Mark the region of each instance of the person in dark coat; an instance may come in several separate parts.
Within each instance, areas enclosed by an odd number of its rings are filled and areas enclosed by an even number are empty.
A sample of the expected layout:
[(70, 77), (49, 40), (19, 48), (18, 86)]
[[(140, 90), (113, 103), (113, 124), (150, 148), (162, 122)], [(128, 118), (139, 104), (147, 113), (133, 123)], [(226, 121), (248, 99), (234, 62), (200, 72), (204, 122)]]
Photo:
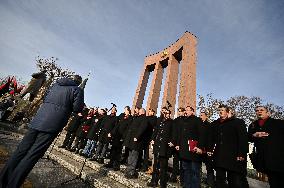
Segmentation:
[(73, 80), (69, 78), (58, 79), (48, 92), (44, 99), (43, 103), (40, 107), (32, 121), (30, 123), (28, 131), (13, 154), (9, 159), (0, 174), (0, 187), (4, 188), (7, 187), (20, 187), (29, 173), (37, 162), (44, 154), (58, 134), (63, 129), (72, 113), (79, 113), (83, 109), (84, 103), (84, 97), (83, 90), (77, 86), (82, 82), (81, 76), (74, 76)]
[(75, 114), (71, 117), (70, 122), (68, 122), (66, 129), (66, 134), (63, 142), (61, 146), (58, 147), (61, 148), (67, 148), (65, 149), (70, 150), (73, 142), (75, 139), (75, 134), (80, 125), (80, 123), (83, 117), (87, 115), (88, 111), (87, 107), (82, 110), (82, 113)]
[(90, 128), (86, 136), (87, 142), (81, 154), (82, 155), (87, 158), (91, 158), (93, 154), (93, 152), (95, 148), (97, 143), (97, 139), (95, 138), (96, 132), (97, 134), (98, 127), (100, 123), (102, 118), (104, 117), (106, 113), (104, 109), (100, 109), (96, 108), (95, 109), (93, 118), (92, 116), (91, 124)]
[(98, 142), (98, 139), (102, 128), (104, 124), (107, 119), (107, 113), (104, 108), (100, 108), (98, 111), (99, 115), (98, 113), (97, 121), (96, 119), (94, 123), (91, 127), (86, 137), (88, 139), (92, 140), (96, 142)]
[(202, 157), (201, 159), (202, 150), (205, 145), (205, 137), (201, 119), (194, 115), (194, 109), (190, 106), (185, 107), (185, 116), (178, 127), (177, 135), (173, 137), (175, 138), (174, 143), (175, 147), (179, 152), (180, 157), (182, 162), (183, 174), (184, 185), (186, 188), (190, 187), (191, 188), (200, 188), (200, 177), (201, 163)]
[(246, 126), (243, 120), (235, 118), (229, 117), (229, 107), (225, 105), (220, 105), (218, 109), (220, 118), (212, 123), (213, 130), (211, 136), (213, 135), (212, 143), (210, 143), (211, 149), (213, 156), (213, 164), (216, 171), (216, 184), (217, 188), (222, 188), (227, 186), (225, 181), (227, 181), (229, 187), (243, 188), (248, 186), (244, 180), (244, 176), (247, 174), (246, 167), (246, 158), (248, 151), (248, 139), (247, 135)]
[[(124, 144), (123, 144), (124, 152), (122, 154), (121, 160), (121, 164), (127, 164), (127, 160), (129, 156), (129, 151), (130, 151), (128, 147)], [(132, 121), (138, 117), (139, 116), (139, 112), (140, 108), (136, 106), (134, 109), (132, 116)], [(129, 128), (126, 132), (126, 135), (123, 143), (126, 143), (125, 142), (126, 138), (127, 140), (127, 135), (130, 129)], [(131, 123), (130, 124), (131, 126)]]
[[(153, 109), (149, 109), (148, 111), (147, 120), (147, 128), (145, 138), (143, 139), (144, 141), (143, 148), (141, 154), (140, 153), (142, 163), (142, 167), (141, 171), (146, 172), (148, 170), (149, 164), (149, 148), (153, 132), (154, 128), (157, 124), (157, 117), (155, 115), (155, 111)], [(143, 155), (143, 161), (142, 158), (142, 153)]]
[(136, 168), (139, 156), (139, 153), (142, 151), (145, 137), (147, 134), (146, 130), (147, 130), (148, 125), (147, 121), (146, 112), (144, 108), (139, 109), (139, 117), (138, 117), (134, 119), (129, 127), (129, 130), (125, 140), (124, 145), (130, 149), (128, 160), (128, 165), (126, 169), (125, 177), (128, 178), (137, 178)]
[(29, 101), (31, 102), (36, 96), (38, 92), (45, 82), (46, 80), (46, 71), (42, 71), (42, 72), (32, 74), (32, 78), (27, 87), (20, 95), (21, 99), (22, 98), (28, 93), (30, 93)]
[[(160, 187), (162, 188), (166, 188), (167, 186), (168, 177), (167, 179), (168, 160), (169, 158), (171, 153), (170, 146), (173, 146), (171, 142), (172, 139), (173, 121), (170, 117), (172, 111), (168, 110), (164, 113), (165, 117), (161, 122), (159, 125), (155, 126), (154, 132), (153, 132), (151, 144), (153, 144), (154, 161), (153, 170), (151, 181), (146, 186), (155, 187), (158, 185), (158, 181), (160, 178)], [(160, 173), (159, 170), (158, 165), (160, 168)]]
[(284, 173), (284, 120), (275, 119), (270, 117), (270, 113), (267, 107), (263, 106), (256, 107), (256, 113), (258, 120), (254, 121), (249, 127), (248, 132), (249, 137), (249, 141), (254, 143), (254, 145), (256, 148), (256, 170), (263, 173), (267, 174), (269, 183), (271, 188), (283, 187)]
[[(214, 187), (215, 183), (215, 179), (213, 165), (210, 157), (205, 153), (204, 152), (203, 159), (204, 164), (205, 162), (206, 170), (206, 176), (207, 174), (206, 180), (206, 184), (210, 187)], [(199, 116), (201, 119), (203, 123), (205, 135), (206, 135), (205, 138), (206, 138), (205, 148), (209, 148), (206, 146), (208, 145), (210, 140), (208, 138), (210, 130), (211, 130), (211, 125), (208, 120), (208, 116), (206, 111), (201, 111)]]
[(112, 107), (111, 112), (111, 114), (105, 117), (104, 124), (103, 124), (99, 134), (98, 141), (97, 149), (95, 154), (94, 157), (99, 163), (103, 164), (104, 162), (105, 155), (107, 151), (109, 144), (111, 140), (111, 136), (110, 134), (116, 125), (118, 120), (118, 119), (116, 115), (117, 111), (115, 107)]
[[(182, 168), (179, 153), (174, 147), (171, 147), (171, 151), (173, 158), (173, 168), (172, 173), (170, 177), (169, 182), (173, 182), (173, 183), (177, 182), (177, 176), (180, 175), (180, 181), (182, 185), (183, 183), (183, 181)], [(176, 110), (178, 110), (178, 117), (173, 120), (173, 131), (172, 136), (176, 135), (177, 137), (177, 132), (180, 125), (181, 124), (182, 124), (185, 114), (185, 109), (182, 107), (180, 107)], [(177, 138), (172, 138), (172, 143), (173, 141), (173, 140), (177, 140)]]
[(123, 115), (124, 116), (120, 115), (120, 118), (117, 124), (114, 128), (110, 134), (110, 136), (112, 139), (112, 145), (110, 153), (110, 159), (109, 163), (104, 166), (107, 168), (113, 168), (114, 171), (116, 171), (120, 170), (120, 160), (123, 144), (123, 140), (125, 139), (128, 128), (132, 121), (131, 112), (131, 110), (129, 106), (125, 106)]
[(88, 113), (84, 116), (82, 118), (80, 122), (79, 128), (77, 130), (75, 134), (76, 135), (74, 143), (72, 147), (69, 151), (74, 152), (77, 154), (82, 152), (83, 149), (86, 144), (87, 141), (86, 136), (87, 135), (92, 122), (93, 115), (93, 111), (92, 109), (88, 109)]

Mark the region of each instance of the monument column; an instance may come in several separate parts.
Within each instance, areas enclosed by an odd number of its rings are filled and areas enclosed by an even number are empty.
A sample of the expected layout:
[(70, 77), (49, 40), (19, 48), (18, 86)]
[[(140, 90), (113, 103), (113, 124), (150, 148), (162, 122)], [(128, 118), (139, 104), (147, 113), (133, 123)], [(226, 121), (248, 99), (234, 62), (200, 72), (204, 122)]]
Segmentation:
[(138, 83), (138, 87), (137, 87), (133, 103), (132, 109), (133, 111), (136, 106), (141, 108), (143, 103), (144, 98), (147, 85), (150, 73), (150, 72), (147, 67), (148, 66), (144, 66), (144, 67), (141, 73), (139, 82)]
[(197, 41), (195, 37), (194, 36), (190, 36), (190, 42), (185, 44), (183, 47), (182, 53), (181, 72), (179, 99), (179, 107), (183, 107), (190, 106), (196, 109), (196, 47)]
[(158, 62), (155, 64), (155, 68), (153, 72), (153, 78), (151, 86), (150, 91), (148, 98), (147, 106), (146, 110), (150, 109), (150, 108), (156, 111), (157, 111), (159, 99), (162, 82), (163, 76), (163, 68), (160, 62)]
[(170, 106), (171, 113), (172, 111), (171, 117), (174, 117), (175, 111), (176, 97), (177, 89), (178, 79), (179, 63), (174, 56), (175, 55), (170, 55), (167, 70), (167, 75), (164, 86), (164, 93), (162, 103), (162, 107), (167, 106), (167, 100), (172, 106), (171, 108)]

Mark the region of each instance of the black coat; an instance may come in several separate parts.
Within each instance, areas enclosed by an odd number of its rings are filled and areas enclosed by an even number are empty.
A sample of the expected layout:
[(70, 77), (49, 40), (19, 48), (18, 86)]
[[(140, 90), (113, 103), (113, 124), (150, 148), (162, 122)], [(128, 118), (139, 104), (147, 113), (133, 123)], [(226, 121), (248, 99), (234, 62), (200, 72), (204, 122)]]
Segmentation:
[(212, 126), (211, 122), (210, 124), (207, 120), (203, 122), (204, 131), (205, 145), (206, 151), (210, 146), (211, 141), (210, 138), (210, 133), (212, 130)]
[(172, 137), (173, 121), (172, 119), (167, 119), (163, 121), (160, 124), (155, 126), (153, 134), (152, 139), (154, 142), (153, 148), (153, 152), (155, 156), (169, 157), (171, 155), (171, 151), (169, 146), (168, 143), (171, 142)]
[(35, 116), (30, 123), (30, 128), (40, 131), (52, 133), (56, 133), (60, 132), (67, 123), (70, 116), (72, 112), (77, 113), (81, 112), (84, 106), (84, 94), (82, 89), (78, 87), (78, 84), (72, 80), (67, 78), (62, 78), (56, 82), (46, 94), (43, 103), (40, 107)]
[[(249, 127), (248, 131), (249, 137), (249, 141), (253, 142), (256, 148), (258, 155), (257, 156), (258, 162), (259, 160), (260, 171), (266, 172), (269, 171), (273, 171), (284, 172), (284, 121), (276, 119), (270, 118), (265, 121), (265, 122), (263, 126), (259, 126), (258, 121), (253, 122)], [(261, 132), (263, 131), (269, 133), (269, 136), (268, 136), (264, 138), (256, 138), (251, 135), (255, 133), (256, 132)]]
[[(132, 150), (141, 151), (143, 148), (145, 144), (145, 138), (147, 138), (147, 130), (149, 125), (147, 117), (144, 114), (143, 116), (139, 116), (135, 118), (134, 119), (129, 127), (127, 135), (125, 139), (124, 144), (125, 146)], [(137, 141), (135, 142), (134, 143), (134, 138), (137, 138)]]
[(84, 108), (82, 112), (80, 117), (78, 114), (74, 114), (71, 118), (71, 119), (67, 126), (66, 131), (71, 133), (75, 133), (79, 127), (82, 119), (84, 119), (82, 118), (88, 114), (88, 110), (86, 107), (85, 110)]
[(129, 126), (130, 125), (132, 121), (132, 117), (131, 116), (125, 117), (124, 118), (124, 114), (122, 118), (121, 116), (120, 119), (116, 126), (114, 128), (111, 133), (113, 141), (112, 144), (114, 146), (121, 146), (121, 145), (127, 134)]
[(188, 142), (189, 140), (193, 140), (198, 142), (197, 147), (201, 149), (203, 149), (205, 145), (204, 129), (202, 123), (201, 119), (195, 116), (191, 116), (189, 117), (183, 116), (185, 117), (181, 117), (181, 119), (179, 123), (179, 126), (176, 126), (177, 130), (174, 134), (178, 134), (177, 135), (173, 135), (174, 141), (173, 141), (176, 146), (179, 146), (179, 154), (181, 158), (181, 159), (194, 161), (199, 162), (201, 161), (201, 155), (191, 151), (189, 151), (189, 146)]
[(107, 118), (107, 116), (106, 115), (102, 116), (103, 115), (97, 115), (99, 116), (95, 116), (92, 121), (90, 129), (86, 137), (86, 138), (91, 140), (98, 141), (98, 138), (101, 130)]
[(70, 121), (66, 130), (67, 132), (74, 133), (76, 132), (80, 125), (80, 124), (82, 117), (83, 116), (74, 115)]
[[(246, 159), (248, 151), (248, 138), (247, 134), (246, 125), (244, 121), (240, 119), (234, 118), (230, 118), (221, 123), (220, 119), (213, 121), (212, 123), (212, 131), (210, 136), (213, 136), (211, 140), (212, 142), (210, 151), (215, 146), (213, 157), (213, 163), (215, 167), (218, 167), (241, 173), (246, 173)], [(237, 157), (241, 157), (245, 158), (245, 161), (237, 161)]]
[(171, 135), (172, 135), (172, 137), (171, 142), (175, 145), (177, 145), (178, 137), (179, 136), (178, 133), (180, 127), (178, 126), (182, 126), (183, 122), (185, 117), (184, 116), (180, 116), (176, 118), (173, 120), (173, 126), (172, 131), (173, 131)]
[(102, 143), (109, 143), (111, 139), (111, 138), (108, 137), (108, 134), (112, 132), (112, 131), (116, 125), (118, 121), (118, 120), (117, 116), (107, 115), (105, 119), (104, 124), (102, 126), (99, 136), (98, 141)]
[(85, 117), (80, 120), (80, 124), (75, 134), (76, 136), (77, 137), (82, 138), (86, 138), (87, 135), (89, 130), (87, 127), (89, 127), (90, 128), (92, 120), (92, 117)]
[(149, 145), (151, 140), (152, 140), (152, 136), (156, 126), (157, 126), (157, 117), (155, 116), (148, 116), (146, 117), (147, 129), (145, 130), (147, 134), (145, 134), (145, 138), (144, 140), (145, 146)]

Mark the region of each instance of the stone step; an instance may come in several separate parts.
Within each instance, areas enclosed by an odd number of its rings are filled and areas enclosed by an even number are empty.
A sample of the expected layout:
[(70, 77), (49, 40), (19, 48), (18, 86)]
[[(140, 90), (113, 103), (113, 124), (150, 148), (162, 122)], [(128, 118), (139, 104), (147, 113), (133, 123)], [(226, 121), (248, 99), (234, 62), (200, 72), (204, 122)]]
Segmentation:
[[(126, 167), (125, 165), (121, 165), (120, 168), (121, 169), (120, 172), (116, 171), (109, 171), (110, 176), (114, 178), (117, 181), (119, 181), (128, 185), (131, 187), (140, 187), (140, 183), (142, 187), (145, 187), (148, 181), (149, 182), (151, 180), (151, 176), (142, 172), (138, 172), (138, 183), (136, 179), (134, 179), (130, 180), (126, 178), (125, 178), (123, 173), (120, 173), (125, 171)], [(83, 162), (85, 158), (79, 155), (64, 149), (56, 147), (62, 144), (65, 137), (66, 132), (62, 132), (57, 138), (54, 142), (55, 144), (54, 149), (62, 153), (63, 155), (72, 156), (73, 159), (79, 162)], [(87, 161), (86, 164), (86, 166), (88, 166), (96, 170), (102, 167), (102, 164), (96, 163), (98, 162)], [(171, 188), (176, 188), (181, 186), (177, 183), (168, 183), (168, 187)], [(206, 185), (202, 184), (201, 187), (206, 187)], [(107, 160), (105, 160), (105, 163), (109, 161)]]
[[(120, 167), (121, 171), (113, 171), (109, 170), (106, 174), (112, 178), (112, 179), (121, 183), (128, 187), (146, 187), (147, 182), (149, 182), (151, 178), (151, 176), (141, 172), (138, 173), (138, 180), (134, 179), (130, 180), (124, 177), (123, 173), (121, 173), (125, 170), (126, 166), (122, 165)], [(65, 132), (61, 133), (56, 141), (54, 149), (60, 152), (64, 155), (70, 156), (75, 160), (79, 162), (83, 162), (85, 157), (81, 157), (81, 156), (63, 149), (56, 147), (59, 145), (61, 145), (65, 137)], [(269, 187), (267, 182), (263, 182), (247, 177), (250, 187), (254, 187), (265, 188)], [(96, 162), (88, 161), (87, 161), (86, 165), (95, 170), (95, 169), (99, 170), (98, 169), (102, 168), (102, 165)], [(171, 188), (175, 188), (180, 187), (180, 185), (176, 183), (168, 183), (168, 187)], [(205, 176), (207, 175), (203, 172), (206, 172), (204, 165), (203, 167), (202, 180), (205, 181)], [(200, 186), (203, 187), (207, 187), (203, 182)], [(105, 162), (109, 162), (106, 159)]]
[[(128, 187), (136, 187), (134, 188), (146, 187), (147, 181), (148, 181), (150, 177), (144, 178), (139, 177), (138, 179), (128, 179), (124, 177), (123, 171), (127, 168), (123, 165), (121, 165), (121, 171), (115, 171), (104, 168), (103, 165), (93, 161), (86, 160), (85, 166), (90, 168), (94, 171), (96, 171), (104, 174), (104, 173), (110, 178)], [(52, 151), (51, 152), (52, 154), (57, 155), (58, 160), (59, 164), (62, 157), (68, 157), (77, 162), (80, 164), (84, 163), (85, 158), (81, 156), (67, 150), (54, 146)], [(106, 163), (109, 160), (105, 160)]]
[[(88, 182), (91, 186), (105, 188), (127, 188), (124, 185), (110, 178), (100, 171), (95, 171), (91, 168), (87, 166), (84, 166), (83, 171), (82, 169), (81, 177), (84, 181)], [(81, 169), (83, 164), (67, 156), (63, 155), (59, 152), (55, 150), (51, 152), (47, 151), (48, 157), (56, 161), (63, 166), (68, 169), (76, 175), (79, 175)], [(62, 180), (62, 182), (66, 181), (68, 180)]]

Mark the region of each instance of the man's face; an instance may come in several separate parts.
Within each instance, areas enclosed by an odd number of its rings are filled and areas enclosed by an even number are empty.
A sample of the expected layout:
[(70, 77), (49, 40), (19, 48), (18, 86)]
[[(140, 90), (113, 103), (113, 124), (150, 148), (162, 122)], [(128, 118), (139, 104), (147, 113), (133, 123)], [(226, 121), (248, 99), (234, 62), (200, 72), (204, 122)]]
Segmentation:
[(201, 112), (199, 116), (202, 120), (203, 121), (207, 120), (207, 117), (205, 113), (203, 111), (202, 114)]
[(154, 114), (155, 113), (151, 110), (148, 111), (148, 116), (153, 116)]
[(139, 111), (139, 115), (144, 115), (145, 114), (145, 110), (144, 109), (140, 109)]
[(111, 110), (111, 114), (116, 114), (116, 108), (112, 108)]
[(218, 111), (219, 115), (221, 119), (224, 119), (228, 118), (228, 114), (229, 114), (226, 110), (226, 108), (222, 107), (223, 108), (219, 108)]
[(182, 109), (178, 109), (178, 117), (183, 116), (184, 116), (184, 111)]
[(194, 114), (194, 111), (189, 107), (187, 107), (185, 112), (186, 114), (186, 116), (190, 116)]
[(91, 114), (93, 114), (94, 110), (94, 109), (91, 108), (88, 113)]
[(105, 112), (101, 109), (99, 109), (98, 112), (100, 115), (103, 115), (104, 113)]
[(268, 111), (263, 107), (257, 107), (256, 110), (256, 114), (258, 119), (267, 119), (269, 116), (270, 115)]
[(135, 108), (134, 113), (137, 114), (139, 113), (139, 108)]
[(168, 119), (170, 118), (170, 113), (169, 112), (165, 112), (165, 118)]
[(130, 114), (128, 108), (125, 108), (124, 110), (124, 114), (127, 115), (129, 115)]

